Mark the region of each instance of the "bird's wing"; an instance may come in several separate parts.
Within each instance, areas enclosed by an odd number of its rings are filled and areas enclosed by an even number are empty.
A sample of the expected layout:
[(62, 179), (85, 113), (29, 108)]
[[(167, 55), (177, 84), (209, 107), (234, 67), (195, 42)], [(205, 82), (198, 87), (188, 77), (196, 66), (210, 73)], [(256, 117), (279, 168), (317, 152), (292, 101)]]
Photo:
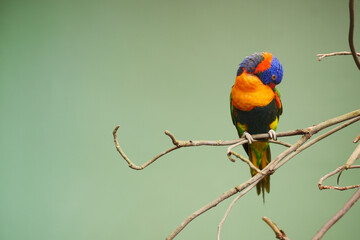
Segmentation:
[(283, 104), (282, 104), (280, 91), (275, 87), (274, 89), (276, 102), (278, 109), (278, 119), (281, 114), (282, 114), (283, 110)]
[(232, 104), (232, 95), (230, 91), (230, 111), (232, 119), (233, 124), (236, 126), (236, 119), (234, 110), (234, 106)]

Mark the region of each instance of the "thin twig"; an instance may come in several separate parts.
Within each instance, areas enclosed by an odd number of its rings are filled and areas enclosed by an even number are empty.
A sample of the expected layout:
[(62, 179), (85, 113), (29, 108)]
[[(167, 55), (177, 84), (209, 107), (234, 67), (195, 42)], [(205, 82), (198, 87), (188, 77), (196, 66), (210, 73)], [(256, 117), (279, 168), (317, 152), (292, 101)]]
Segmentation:
[[(332, 186), (327, 186), (322, 184), (323, 182), (324, 181), (330, 177), (340, 172), (341, 173), (345, 168), (345, 166), (341, 166), (339, 167), (333, 171), (327, 174), (321, 178), (320, 179), (318, 183), (318, 186), (320, 190), (327, 189), (333, 189), (342, 191), (356, 188), (360, 187), (360, 184), (356, 185), (340, 187)], [(356, 168), (360, 168), (360, 165), (352, 165), (354, 166), (350, 166), (349, 169)]]
[(360, 187), (353, 195), (345, 204), (329, 221), (325, 223), (315, 235), (313, 238), (313, 240), (317, 240), (321, 239), (326, 232), (344, 215), (346, 214), (346, 213), (360, 197)]
[[(227, 155), (229, 159), (233, 162), (235, 162), (235, 159), (234, 159), (230, 156), (234, 155), (235, 152), (231, 150), (234, 149), (236, 147), (237, 147), (246, 143), (248, 143), (248, 140), (242, 140), (237, 143), (232, 145), (227, 148)], [(268, 142), (277, 144), (282, 145), (287, 147), (291, 147), (292, 145), (286, 142), (277, 140), (273, 140), (269, 139)], [(239, 156), (235, 156), (247, 163), (250, 161), (240, 155)], [(254, 140), (254, 142), (257, 142), (259, 140)]]
[(345, 168), (348, 169), (360, 156), (360, 144), (358, 144), (358, 145), (353, 152), (347, 161), (345, 165)]
[(350, 21), (349, 30), (349, 34), (348, 38), (349, 44), (353, 58), (359, 70), (360, 70), (360, 62), (358, 57), (357, 54), (356, 50), (355, 50), (353, 37), (354, 33), (354, 0), (349, 0), (349, 5)]
[(236, 202), (256, 185), (260, 180), (255, 182), (254, 183), (242, 192), (232, 201), (224, 215), (218, 227), (218, 231), (217, 240), (220, 240), (220, 238), (222, 226), (224, 223), (226, 219), (232, 208)]
[(269, 139), (268, 142), (277, 144), (282, 145), (286, 147), (291, 147), (292, 145), (292, 144), (282, 141)]
[(230, 158), (232, 154), (233, 155), (240, 159), (244, 162), (248, 164), (250, 168), (254, 170), (258, 173), (262, 172), (251, 162), (246, 158), (239, 154), (233, 151), (231, 151), (229, 156)]
[(284, 240), (289, 240), (289, 239), (286, 235), (284, 231), (279, 228), (275, 223), (268, 218), (264, 216), (262, 219), (265, 221), (274, 232), (276, 236), (277, 239)]
[(175, 146), (164, 151), (156, 156), (155, 157), (144, 164), (140, 166), (139, 166), (135, 164), (129, 159), (120, 146), (117, 139), (117, 130), (118, 130), (120, 126), (118, 124), (113, 131), (113, 134), (115, 146), (117, 150), (124, 159), (128, 164), (130, 168), (137, 170), (141, 170), (143, 169), (155, 161), (159, 158), (168, 153), (181, 147), (182, 146)]
[[(352, 55), (352, 52), (343, 51), (341, 52), (337, 52), (329, 53), (319, 54), (315, 55), (317, 56), (319, 61), (321, 61), (323, 58), (332, 56), (347, 55)], [(360, 56), (360, 53), (357, 53), (358, 56)]]
[(360, 134), (352, 141), (355, 143), (357, 143), (360, 139)]

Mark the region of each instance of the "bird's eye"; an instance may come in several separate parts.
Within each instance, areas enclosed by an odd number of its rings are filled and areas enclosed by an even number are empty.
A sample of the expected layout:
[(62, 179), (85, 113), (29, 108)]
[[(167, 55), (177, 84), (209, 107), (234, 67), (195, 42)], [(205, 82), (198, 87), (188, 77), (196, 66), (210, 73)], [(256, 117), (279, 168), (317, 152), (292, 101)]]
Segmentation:
[(274, 81), (278, 78), (277, 77), (274, 73), (272, 76), (272, 80)]

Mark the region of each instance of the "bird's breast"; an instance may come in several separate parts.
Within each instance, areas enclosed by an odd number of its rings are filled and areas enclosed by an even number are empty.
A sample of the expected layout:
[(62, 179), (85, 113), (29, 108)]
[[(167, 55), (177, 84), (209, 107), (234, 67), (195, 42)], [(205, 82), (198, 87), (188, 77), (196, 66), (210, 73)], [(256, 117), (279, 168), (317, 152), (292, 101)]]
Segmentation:
[(237, 77), (234, 85), (231, 91), (232, 99), (232, 105), (236, 108), (243, 111), (249, 111), (256, 107), (262, 107), (266, 106), (274, 99), (275, 95), (273, 90), (268, 86), (263, 84), (261, 80), (256, 76), (245, 72)]

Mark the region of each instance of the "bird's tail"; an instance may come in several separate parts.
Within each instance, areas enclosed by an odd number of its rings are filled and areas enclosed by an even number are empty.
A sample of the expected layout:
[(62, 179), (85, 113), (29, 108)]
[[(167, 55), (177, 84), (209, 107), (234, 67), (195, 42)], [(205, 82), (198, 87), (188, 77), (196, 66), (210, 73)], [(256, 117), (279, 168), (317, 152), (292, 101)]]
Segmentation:
[[(260, 170), (264, 168), (269, 164), (271, 160), (271, 156), (270, 147), (268, 142), (254, 142), (248, 146), (248, 154), (250, 162), (251, 162)], [(270, 176), (266, 176), (258, 183), (256, 187), (257, 189), (257, 193), (259, 196), (262, 191), (263, 197), (264, 202), (265, 200), (265, 189), (268, 194), (270, 191)], [(253, 176), (257, 174), (256, 170), (251, 169), (251, 175)]]

